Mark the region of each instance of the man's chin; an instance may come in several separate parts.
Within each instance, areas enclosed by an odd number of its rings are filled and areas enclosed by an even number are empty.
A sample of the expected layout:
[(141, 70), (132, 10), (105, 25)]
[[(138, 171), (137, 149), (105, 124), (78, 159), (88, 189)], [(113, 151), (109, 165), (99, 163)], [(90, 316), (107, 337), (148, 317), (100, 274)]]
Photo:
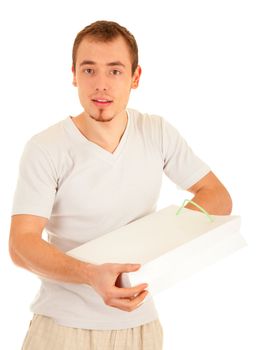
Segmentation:
[(97, 122), (103, 122), (103, 123), (112, 121), (114, 118), (114, 116), (105, 116), (103, 115), (105, 114), (101, 113), (97, 115), (89, 114), (90, 118), (96, 121)]

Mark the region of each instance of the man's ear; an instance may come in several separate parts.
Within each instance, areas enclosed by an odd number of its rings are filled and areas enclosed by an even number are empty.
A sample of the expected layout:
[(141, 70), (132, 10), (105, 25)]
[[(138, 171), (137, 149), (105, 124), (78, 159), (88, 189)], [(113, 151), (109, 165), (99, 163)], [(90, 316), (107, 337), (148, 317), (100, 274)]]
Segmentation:
[(132, 82), (132, 86), (130, 86), (134, 89), (136, 89), (138, 87), (140, 78), (142, 71), (141, 67), (138, 65), (133, 75)]
[(73, 65), (72, 66), (73, 79), (72, 83), (76, 88), (77, 85), (75, 71), (75, 69)]

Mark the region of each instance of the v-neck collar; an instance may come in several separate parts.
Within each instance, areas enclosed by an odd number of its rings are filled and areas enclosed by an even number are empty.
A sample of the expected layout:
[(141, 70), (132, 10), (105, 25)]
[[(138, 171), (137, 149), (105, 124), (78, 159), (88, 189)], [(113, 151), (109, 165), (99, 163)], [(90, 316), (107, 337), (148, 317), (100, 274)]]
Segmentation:
[(127, 124), (124, 132), (117, 147), (116, 148), (113, 153), (110, 152), (105, 149), (97, 144), (91, 141), (85, 136), (82, 134), (73, 121), (71, 117), (72, 116), (68, 116), (65, 121), (67, 126), (69, 130), (76, 139), (78, 141), (88, 147), (89, 147), (95, 152), (102, 157), (103, 157), (107, 160), (111, 161), (111, 162), (117, 159), (122, 151), (127, 140), (131, 123), (131, 118), (130, 113), (128, 109), (126, 109), (127, 117)]

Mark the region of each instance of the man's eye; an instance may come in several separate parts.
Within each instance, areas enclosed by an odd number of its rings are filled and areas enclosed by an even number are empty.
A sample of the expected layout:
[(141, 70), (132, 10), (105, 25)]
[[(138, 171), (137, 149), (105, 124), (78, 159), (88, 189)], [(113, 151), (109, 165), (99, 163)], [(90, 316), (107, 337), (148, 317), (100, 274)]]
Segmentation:
[(111, 73), (113, 75), (119, 75), (122, 73), (120, 71), (115, 69), (116, 70), (112, 70)]
[(88, 68), (84, 70), (85, 73), (89, 75), (92, 75), (93, 73), (93, 69), (89, 68)]

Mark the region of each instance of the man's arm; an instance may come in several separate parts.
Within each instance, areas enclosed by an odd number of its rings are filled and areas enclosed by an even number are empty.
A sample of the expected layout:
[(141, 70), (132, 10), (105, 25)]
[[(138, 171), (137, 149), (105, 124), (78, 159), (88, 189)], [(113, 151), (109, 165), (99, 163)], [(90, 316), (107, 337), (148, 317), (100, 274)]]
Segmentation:
[(10, 255), (14, 263), (44, 278), (56, 280), (68, 283), (72, 283), (87, 284), (93, 287), (102, 298), (107, 305), (118, 308), (125, 311), (132, 311), (140, 306), (147, 294), (146, 288), (147, 284), (141, 284), (135, 287), (129, 288), (119, 288), (115, 285), (119, 275), (123, 272), (130, 272), (138, 270), (141, 265), (135, 264), (106, 264), (98, 265), (82, 262), (74, 258), (67, 255), (51, 244), (42, 239), (42, 233), (48, 219), (38, 216), (21, 214), (12, 216), (9, 245)]
[[(224, 186), (214, 174), (213, 172), (210, 172), (199, 181), (187, 190), (188, 191), (194, 194), (194, 196), (192, 200), (204, 208), (209, 214), (218, 215), (227, 215), (231, 214), (232, 208), (232, 201), (230, 196), (227, 190)], [(185, 207), (194, 210), (199, 210), (193, 205), (189, 203)]]

